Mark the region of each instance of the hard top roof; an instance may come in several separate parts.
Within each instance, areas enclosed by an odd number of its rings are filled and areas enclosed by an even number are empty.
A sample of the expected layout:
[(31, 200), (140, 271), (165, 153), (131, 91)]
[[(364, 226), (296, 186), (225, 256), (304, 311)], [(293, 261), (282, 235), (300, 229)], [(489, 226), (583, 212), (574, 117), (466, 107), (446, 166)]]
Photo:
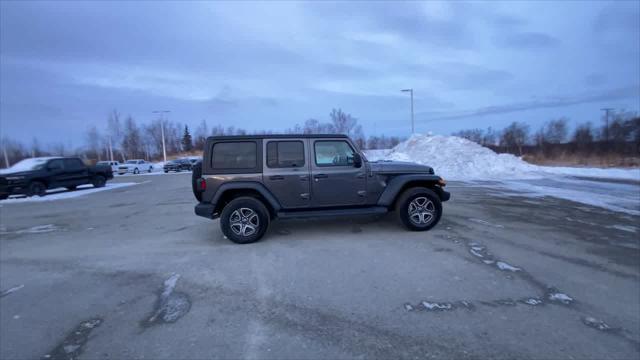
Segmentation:
[(263, 134), (261, 135), (240, 135), (210, 136), (209, 139), (217, 140), (234, 139), (280, 139), (303, 138), (348, 138), (348, 136), (343, 134)]

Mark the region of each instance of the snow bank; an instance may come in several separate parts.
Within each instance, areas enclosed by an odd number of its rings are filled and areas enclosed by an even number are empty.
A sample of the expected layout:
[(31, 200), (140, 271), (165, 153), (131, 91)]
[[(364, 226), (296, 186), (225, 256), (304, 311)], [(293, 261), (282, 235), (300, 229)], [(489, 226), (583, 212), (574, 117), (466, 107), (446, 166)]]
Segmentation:
[(510, 154), (498, 154), (493, 151), (474, 142), (456, 136), (424, 135), (415, 134), (391, 150), (369, 150), (364, 153), (370, 161), (387, 160), (410, 161), (432, 166), (437, 174), (447, 179), (456, 180), (505, 180), (532, 179), (544, 177), (555, 174), (560, 175), (617, 179), (627, 179), (640, 181), (640, 169), (612, 169), (540, 166), (530, 164), (517, 157)]
[(436, 135), (432, 136), (415, 134), (385, 154), (380, 154), (380, 152), (372, 153), (372, 158), (415, 162), (431, 166), (435, 169), (436, 173), (446, 179), (457, 180), (474, 180), (504, 178), (509, 178), (513, 179), (539, 177), (537, 166), (529, 164), (511, 154), (498, 154), (493, 151), (474, 142), (454, 136), (444, 136)]

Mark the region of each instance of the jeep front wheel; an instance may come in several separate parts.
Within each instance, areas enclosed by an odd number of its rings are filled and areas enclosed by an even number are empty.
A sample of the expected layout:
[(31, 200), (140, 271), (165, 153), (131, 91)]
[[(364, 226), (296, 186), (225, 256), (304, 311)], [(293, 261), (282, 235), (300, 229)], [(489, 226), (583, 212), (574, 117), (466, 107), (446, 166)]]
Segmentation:
[(232, 241), (239, 244), (246, 244), (256, 242), (263, 236), (267, 229), (269, 224), (269, 212), (261, 201), (252, 197), (240, 197), (231, 201), (224, 207), (220, 216), (220, 223), (221, 229), (225, 236)]
[(400, 221), (407, 229), (414, 231), (424, 231), (433, 228), (440, 220), (442, 213), (442, 205), (439, 197), (432, 190), (421, 187), (416, 187), (409, 189), (402, 193), (397, 202), (396, 210)]

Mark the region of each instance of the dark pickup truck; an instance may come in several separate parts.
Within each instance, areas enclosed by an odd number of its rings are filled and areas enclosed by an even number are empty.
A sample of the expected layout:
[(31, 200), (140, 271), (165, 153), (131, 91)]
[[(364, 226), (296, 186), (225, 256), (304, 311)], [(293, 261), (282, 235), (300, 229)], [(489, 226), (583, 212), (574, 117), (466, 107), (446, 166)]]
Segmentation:
[(19, 162), (7, 169), (0, 170), (0, 199), (5, 199), (14, 194), (23, 194), (29, 196), (44, 196), (47, 189), (63, 187), (73, 191), (79, 185), (91, 184), (95, 187), (104, 187), (107, 180), (113, 178), (111, 166), (105, 165), (87, 166), (77, 157), (40, 157), (26, 159)]

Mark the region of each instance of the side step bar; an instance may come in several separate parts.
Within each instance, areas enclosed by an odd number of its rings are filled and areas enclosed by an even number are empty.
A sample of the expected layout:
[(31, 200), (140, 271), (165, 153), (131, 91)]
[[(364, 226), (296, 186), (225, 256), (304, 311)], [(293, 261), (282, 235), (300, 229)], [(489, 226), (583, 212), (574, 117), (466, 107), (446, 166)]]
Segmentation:
[(367, 215), (383, 214), (388, 212), (388, 208), (384, 207), (375, 206), (371, 207), (338, 209), (303, 210), (278, 212), (276, 217), (284, 219), (323, 217), (339, 217), (344, 216)]

